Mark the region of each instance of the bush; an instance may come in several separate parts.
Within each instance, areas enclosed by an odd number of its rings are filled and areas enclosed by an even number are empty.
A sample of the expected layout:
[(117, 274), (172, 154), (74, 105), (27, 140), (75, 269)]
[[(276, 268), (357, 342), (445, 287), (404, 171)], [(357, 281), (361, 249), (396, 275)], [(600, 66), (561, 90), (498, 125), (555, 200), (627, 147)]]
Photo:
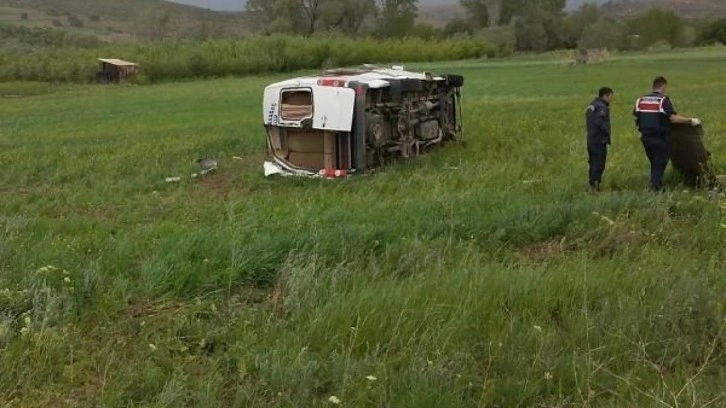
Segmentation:
[(658, 40), (654, 43), (649, 47), (648, 46), (648, 51), (663, 52), (668, 51), (672, 49), (672, 44), (664, 40)]
[(527, 51), (542, 52), (547, 49), (548, 40), (547, 33), (544, 27), (541, 23), (528, 23), (524, 22), (516, 25), (516, 47), (518, 50)]
[(619, 27), (614, 23), (610, 21), (600, 21), (585, 28), (577, 43), (579, 49), (606, 48), (612, 50), (621, 48), (623, 43), (622, 36), (619, 32)]
[(673, 46), (684, 46), (689, 45), (686, 30), (686, 25), (682, 18), (672, 11), (665, 11), (654, 8), (632, 19), (628, 22), (630, 34), (638, 35), (637, 47), (641, 49), (649, 48), (657, 42), (666, 42)]
[(69, 16), (68, 17), (68, 22), (71, 27), (82, 28), (84, 25), (83, 21), (79, 18), (75, 16), (71, 15)]
[(726, 43), (726, 19), (721, 19), (711, 23), (707, 25), (698, 33), (696, 43), (703, 45), (708, 45), (718, 43)]
[(483, 40), (485, 44), (488, 44), (490, 48), (490, 56), (501, 57), (506, 57), (511, 55), (514, 53), (517, 43), (517, 38), (514, 29), (509, 26), (496, 26), (494, 27), (488, 27), (480, 30), (477, 36)]

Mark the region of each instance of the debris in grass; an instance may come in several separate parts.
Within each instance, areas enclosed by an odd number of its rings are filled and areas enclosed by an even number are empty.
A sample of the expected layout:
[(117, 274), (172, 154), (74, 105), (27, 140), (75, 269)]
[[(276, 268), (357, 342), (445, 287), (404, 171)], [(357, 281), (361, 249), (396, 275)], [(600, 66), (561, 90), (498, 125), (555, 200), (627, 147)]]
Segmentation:
[(166, 179), (165, 179), (167, 183), (178, 182), (182, 179), (181, 178), (177, 176), (173, 177), (166, 177)]
[(216, 160), (211, 158), (208, 158), (204, 159), (198, 159), (197, 162), (202, 170), (201, 170), (200, 174), (205, 174), (209, 172), (217, 169), (218, 164)]

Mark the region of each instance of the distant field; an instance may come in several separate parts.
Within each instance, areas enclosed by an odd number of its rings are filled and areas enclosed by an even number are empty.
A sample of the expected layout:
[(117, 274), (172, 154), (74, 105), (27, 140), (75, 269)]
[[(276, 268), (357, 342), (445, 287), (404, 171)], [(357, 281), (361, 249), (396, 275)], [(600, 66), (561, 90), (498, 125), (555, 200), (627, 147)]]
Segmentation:
[[(353, 407), (717, 407), (726, 405), (726, 245), (726, 197), (711, 202), (703, 191), (688, 191), (669, 167), (667, 195), (646, 192), (648, 167), (631, 118), (632, 103), (656, 74), (669, 77), (673, 100), (680, 113), (702, 117), (717, 169), (726, 174), (725, 47), (649, 55), (622, 56), (601, 65), (573, 67), (556, 57), (419, 65), (414, 68), (464, 74), (464, 145), (450, 145), (425, 157), (348, 180), (265, 179), (261, 174), (265, 146), (260, 111), (262, 86), (283, 76), (267, 76), (141, 86), (55, 86), (35, 83), (0, 83), (0, 407), (325, 407), (337, 405)], [(586, 194), (586, 159), (583, 124), (584, 108), (602, 84), (615, 87), (614, 138), (602, 195)], [(219, 158), (218, 173), (192, 178), (197, 157)], [(171, 176), (182, 177), (178, 184), (164, 181)]]

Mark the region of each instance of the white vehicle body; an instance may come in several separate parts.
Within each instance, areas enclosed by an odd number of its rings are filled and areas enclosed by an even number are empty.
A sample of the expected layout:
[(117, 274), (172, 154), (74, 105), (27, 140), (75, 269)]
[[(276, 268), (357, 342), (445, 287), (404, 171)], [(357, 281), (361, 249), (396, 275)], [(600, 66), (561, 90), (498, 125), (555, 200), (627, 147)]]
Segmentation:
[(267, 132), (268, 159), (265, 163), (265, 174), (302, 175), (345, 175), (362, 171), (383, 163), (384, 157), (397, 156), (408, 157), (417, 155), (426, 148), (460, 137), (458, 105), (463, 78), (456, 76), (433, 76), (428, 73), (412, 73), (397, 67), (386, 69), (366, 66), (362, 68), (330, 70), (318, 75), (300, 77), (268, 85), (264, 90), (263, 103), (263, 122)]

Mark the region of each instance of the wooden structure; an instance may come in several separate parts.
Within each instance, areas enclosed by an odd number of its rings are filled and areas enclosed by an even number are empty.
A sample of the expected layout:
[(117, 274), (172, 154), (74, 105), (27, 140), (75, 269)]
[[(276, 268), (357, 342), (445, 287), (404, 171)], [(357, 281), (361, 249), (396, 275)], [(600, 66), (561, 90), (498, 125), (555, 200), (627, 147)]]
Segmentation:
[(602, 62), (607, 60), (610, 55), (608, 49), (578, 49), (576, 53), (576, 57), (575, 62), (578, 65), (590, 64)]
[(138, 64), (118, 59), (110, 59), (98, 58), (99, 67), (97, 74), (97, 80), (101, 83), (120, 83), (124, 82), (138, 73), (140, 68)]

